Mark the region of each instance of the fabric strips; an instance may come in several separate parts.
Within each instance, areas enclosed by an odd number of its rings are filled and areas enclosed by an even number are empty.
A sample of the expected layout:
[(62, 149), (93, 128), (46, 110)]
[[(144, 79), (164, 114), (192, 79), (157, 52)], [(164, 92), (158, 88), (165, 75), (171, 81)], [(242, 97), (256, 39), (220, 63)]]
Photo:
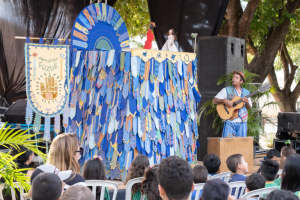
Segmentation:
[[(191, 70), (194, 65), (195, 54), (176, 54), (174, 58), (170, 52), (163, 56), (156, 51), (148, 51), (144, 54), (140, 52), (124, 52), (115, 50), (103, 51), (86, 51), (82, 50), (79, 54), (77, 51), (72, 62), (71, 77), (70, 104), (64, 109), (63, 124), (67, 131), (71, 131), (77, 134), (84, 149), (83, 161), (88, 159), (95, 155), (103, 154), (104, 162), (107, 171), (106, 178), (123, 177), (127, 172), (134, 157), (138, 154), (148, 155), (150, 163), (160, 163), (161, 159), (171, 155), (177, 155), (183, 158), (187, 158), (191, 164), (197, 162), (194, 152), (198, 135), (196, 104), (200, 102), (201, 96), (196, 86), (195, 72)], [(104, 12), (108, 12), (106, 17), (117, 27), (119, 22), (114, 19), (114, 15), (108, 10), (98, 10), (92, 18), (99, 17)], [(60, 119), (55, 115), (55, 131), (57, 127), (56, 122)], [(173, 59), (177, 59), (175, 63)]]

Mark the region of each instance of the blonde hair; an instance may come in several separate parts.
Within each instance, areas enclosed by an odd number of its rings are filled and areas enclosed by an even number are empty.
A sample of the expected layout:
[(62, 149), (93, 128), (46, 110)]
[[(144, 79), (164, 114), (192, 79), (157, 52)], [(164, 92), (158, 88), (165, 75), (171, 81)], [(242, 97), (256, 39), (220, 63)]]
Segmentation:
[(55, 166), (61, 171), (72, 170), (72, 172), (78, 174), (80, 171), (80, 167), (77, 160), (75, 160), (74, 156), (79, 145), (78, 140), (76, 134), (69, 134), (63, 133), (65, 134), (61, 134), (54, 138), (54, 139), (51, 144), (47, 163)]

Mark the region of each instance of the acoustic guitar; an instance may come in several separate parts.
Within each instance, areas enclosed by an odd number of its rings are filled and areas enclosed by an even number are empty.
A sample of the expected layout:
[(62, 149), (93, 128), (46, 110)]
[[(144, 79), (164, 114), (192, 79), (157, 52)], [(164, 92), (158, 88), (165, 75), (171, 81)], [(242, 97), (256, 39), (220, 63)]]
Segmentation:
[[(218, 104), (217, 107), (217, 111), (220, 117), (224, 120), (233, 119), (237, 117), (236, 114), (238, 113), (236, 112), (235, 111), (244, 107), (244, 104), (241, 97), (240, 96), (236, 96), (230, 101), (233, 102), (233, 106), (230, 108), (228, 107), (224, 104)], [(268, 90), (271, 86), (271, 84), (269, 83), (264, 85), (257, 90), (253, 92), (246, 96), (244, 97), (249, 98), (254, 95), (260, 92), (262, 92)]]

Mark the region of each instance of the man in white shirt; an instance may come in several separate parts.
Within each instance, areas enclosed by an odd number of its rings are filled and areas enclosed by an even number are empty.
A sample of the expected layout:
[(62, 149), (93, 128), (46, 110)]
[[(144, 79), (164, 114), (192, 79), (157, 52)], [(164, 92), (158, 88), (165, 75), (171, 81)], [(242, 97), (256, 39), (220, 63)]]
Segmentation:
[(235, 111), (233, 119), (225, 120), (223, 131), (223, 137), (227, 137), (230, 134), (234, 134), (235, 136), (246, 137), (247, 135), (247, 121), (248, 115), (247, 110), (251, 108), (252, 106), (251, 100), (245, 97), (246, 96), (251, 93), (246, 89), (241, 87), (241, 84), (245, 81), (244, 74), (243, 72), (239, 71), (233, 71), (232, 85), (222, 89), (215, 97), (212, 102), (217, 105), (220, 104), (224, 104), (228, 107), (232, 107), (234, 103), (230, 101), (236, 96), (238, 96), (242, 97), (242, 101), (244, 102), (244, 107), (240, 109)]

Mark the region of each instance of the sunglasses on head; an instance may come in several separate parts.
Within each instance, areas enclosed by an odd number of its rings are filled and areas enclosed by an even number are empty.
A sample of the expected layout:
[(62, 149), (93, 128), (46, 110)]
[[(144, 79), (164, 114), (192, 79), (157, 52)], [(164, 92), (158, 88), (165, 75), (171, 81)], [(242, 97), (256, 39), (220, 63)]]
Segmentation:
[(80, 147), (80, 150), (74, 152), (79, 152), (81, 156), (82, 154), (83, 156), (83, 147)]

